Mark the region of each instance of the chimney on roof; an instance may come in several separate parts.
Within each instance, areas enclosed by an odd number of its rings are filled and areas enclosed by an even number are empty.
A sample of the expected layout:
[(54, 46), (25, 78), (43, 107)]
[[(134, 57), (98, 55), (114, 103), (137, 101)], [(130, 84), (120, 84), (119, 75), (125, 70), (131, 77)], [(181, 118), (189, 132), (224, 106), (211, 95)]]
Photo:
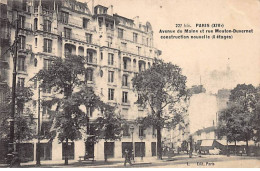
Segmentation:
[(113, 5), (111, 5), (110, 8), (111, 12), (110, 10), (112, 17), (113, 15)]
[(134, 20), (134, 22), (137, 28), (138, 27), (139, 29), (139, 24), (140, 24), (139, 20), (139, 16), (137, 16), (133, 18)]
[(92, 8), (91, 6), (92, 10), (91, 8), (92, 12), (91, 10), (93, 16), (94, 14), (94, 0), (92, 0)]

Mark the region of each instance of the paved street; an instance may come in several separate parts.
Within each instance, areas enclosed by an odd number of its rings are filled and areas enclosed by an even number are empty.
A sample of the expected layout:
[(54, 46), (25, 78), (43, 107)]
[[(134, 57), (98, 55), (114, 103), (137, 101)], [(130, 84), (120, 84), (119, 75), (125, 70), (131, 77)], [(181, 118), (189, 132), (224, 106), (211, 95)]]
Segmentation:
[[(180, 168), (210, 168), (233, 167), (239, 168), (244, 167), (251, 167), (260, 168), (260, 157), (235, 156), (231, 156), (229, 157), (221, 155), (203, 155), (200, 157), (194, 155), (191, 159), (186, 155), (182, 154), (171, 158), (165, 158), (162, 160), (158, 160), (154, 157), (145, 157), (141, 162), (140, 158), (136, 158), (136, 162), (131, 166), (127, 163), (127, 168), (145, 167), (148, 168), (165, 168), (169, 167)], [(93, 163), (89, 161), (87, 162), (69, 161), (69, 165), (65, 166), (63, 161), (42, 161), (42, 167), (53, 168), (65, 168), (69, 167), (80, 168), (124, 168), (124, 158), (119, 159), (111, 159), (106, 162), (102, 160), (98, 160)], [(35, 162), (30, 162), (28, 163), (22, 163), (22, 167), (35, 167)], [(7, 166), (1, 165), (2, 168)]]

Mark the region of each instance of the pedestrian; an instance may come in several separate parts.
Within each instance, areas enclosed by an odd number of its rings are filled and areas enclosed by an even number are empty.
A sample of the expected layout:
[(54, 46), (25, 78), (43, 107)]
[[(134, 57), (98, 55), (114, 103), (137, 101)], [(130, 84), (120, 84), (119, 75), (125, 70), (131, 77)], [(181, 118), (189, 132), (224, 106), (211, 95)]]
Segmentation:
[(132, 165), (131, 160), (131, 155), (128, 150), (129, 149), (125, 149), (125, 160), (124, 165), (125, 167), (127, 162), (131, 165)]

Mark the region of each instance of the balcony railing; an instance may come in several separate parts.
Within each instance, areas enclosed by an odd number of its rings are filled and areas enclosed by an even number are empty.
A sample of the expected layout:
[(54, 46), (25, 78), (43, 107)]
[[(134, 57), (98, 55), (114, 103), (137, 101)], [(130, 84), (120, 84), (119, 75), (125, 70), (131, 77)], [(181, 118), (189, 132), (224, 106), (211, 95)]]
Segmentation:
[(32, 24), (30, 23), (22, 23), (24, 24), (19, 24), (18, 27), (19, 29), (23, 29), (32, 31)]
[(28, 44), (24, 45), (18, 46), (18, 51), (21, 51), (32, 52), (32, 45)]

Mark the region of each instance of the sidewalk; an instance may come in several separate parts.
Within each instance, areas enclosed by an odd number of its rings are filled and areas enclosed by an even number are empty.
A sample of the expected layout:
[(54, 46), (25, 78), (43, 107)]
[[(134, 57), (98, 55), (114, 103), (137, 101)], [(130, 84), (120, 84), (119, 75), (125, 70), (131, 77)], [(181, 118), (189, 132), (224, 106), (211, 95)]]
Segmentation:
[[(64, 165), (64, 160), (55, 160), (41, 161), (41, 166), (39, 167), (46, 168), (54, 168), (73, 167), (98, 167), (96, 166), (104, 167), (108, 166), (111, 167), (115, 166), (116, 167), (120, 167), (120, 166), (124, 167), (124, 158), (111, 158), (106, 162), (102, 159), (95, 160), (94, 162), (90, 161), (83, 161), (73, 160), (69, 160), (68, 165)], [(161, 161), (154, 157), (143, 157), (143, 159), (142, 161), (140, 157), (136, 157), (138, 158), (135, 158), (135, 162), (131, 162), (133, 166), (150, 164), (156, 161)], [(32, 162), (21, 163), (21, 167), (24, 168), (38, 167), (36, 165), (36, 161), (30, 161)], [(9, 167), (5, 164), (0, 164), (0, 167)], [(129, 166), (129, 163), (127, 163), (127, 166)]]

